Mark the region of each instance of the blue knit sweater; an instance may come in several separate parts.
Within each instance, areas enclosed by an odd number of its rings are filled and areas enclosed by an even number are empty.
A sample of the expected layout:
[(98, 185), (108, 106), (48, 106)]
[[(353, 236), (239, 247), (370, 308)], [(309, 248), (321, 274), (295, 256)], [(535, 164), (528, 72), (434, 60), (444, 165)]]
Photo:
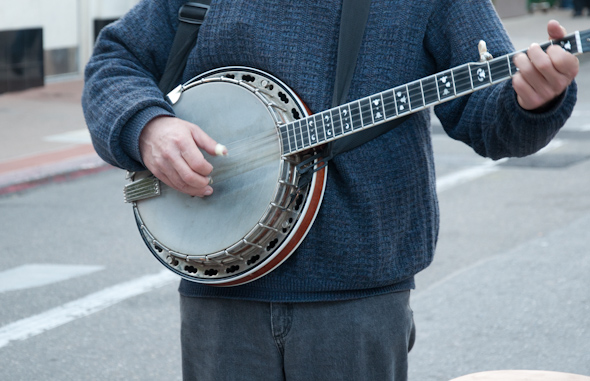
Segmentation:
[[(326, 193), (316, 222), (297, 252), (275, 271), (256, 281), (239, 287), (219, 288), (183, 281), (180, 289), (185, 295), (236, 298), (269, 301), (315, 301), (348, 299), (413, 288), (413, 276), (430, 264), (435, 250), (439, 222), (428, 112), (419, 112), (407, 120), (404, 125), (334, 159), (330, 164)], [(315, 113), (329, 108), (332, 96), (341, 6), (341, 0), (214, 0), (184, 74), (184, 81), (211, 68), (232, 65), (250, 66), (269, 72), (288, 84)], [(108, 163), (131, 170), (144, 170), (137, 140), (145, 124), (157, 115), (174, 115), (157, 88), (178, 23), (176, 14), (183, 0), (144, 0), (119, 21), (106, 28), (101, 34), (87, 68), (83, 107), (96, 150)], [(485, 40), (492, 55), (499, 56), (511, 52), (513, 48), (489, 0), (373, 0), (371, 10), (349, 96), (353, 100), (409, 82), (479, 58), (477, 46), (479, 40)], [(470, 145), (478, 154), (495, 159), (532, 154), (547, 144), (571, 113), (576, 97), (576, 87), (573, 83), (555, 107), (541, 114), (524, 111), (518, 106), (511, 80), (436, 107), (435, 111), (449, 135)], [(540, 39), (546, 34), (539, 30)]]

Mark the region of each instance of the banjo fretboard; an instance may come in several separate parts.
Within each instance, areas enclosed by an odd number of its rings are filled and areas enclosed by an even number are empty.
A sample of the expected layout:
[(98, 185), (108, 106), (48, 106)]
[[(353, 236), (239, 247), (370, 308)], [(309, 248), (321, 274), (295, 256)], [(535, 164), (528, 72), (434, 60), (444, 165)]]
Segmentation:
[[(306, 150), (354, 133), (459, 97), (512, 78), (518, 71), (513, 62), (513, 56), (520, 52), (516, 52), (483, 62), (472, 62), (376, 94), (279, 126), (283, 147), (283, 154), (288, 155)], [(590, 30), (573, 33), (560, 40), (549, 41), (541, 46), (544, 50), (555, 44), (574, 54), (582, 54), (590, 49)]]

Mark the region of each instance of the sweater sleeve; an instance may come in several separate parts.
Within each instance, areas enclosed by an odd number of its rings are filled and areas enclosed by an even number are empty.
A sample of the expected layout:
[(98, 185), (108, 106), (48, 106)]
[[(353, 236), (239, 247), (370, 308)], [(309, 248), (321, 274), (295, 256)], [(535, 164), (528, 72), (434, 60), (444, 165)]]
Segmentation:
[[(570, 85), (560, 97), (550, 108), (541, 113), (526, 111), (519, 106), (511, 79), (501, 83), (435, 107), (435, 111), (448, 135), (471, 146), (478, 154), (495, 160), (506, 157), (520, 157), (533, 154), (548, 144), (570, 116), (576, 101), (577, 87), (575, 82)], [(436, 60), (438, 68), (442, 70), (480, 59), (477, 46), (480, 40), (486, 41), (490, 53), (495, 57), (511, 53), (514, 48), (489, 0), (476, 2), (465, 0), (445, 0), (437, 2), (440, 6), (430, 19), (426, 44), (427, 48)], [(545, 30), (539, 30), (540, 39), (547, 34)]]
[(103, 29), (95, 45), (94, 51), (85, 71), (85, 85), (82, 98), (83, 110), (95, 149), (106, 162), (124, 169), (135, 170), (144, 169), (139, 149), (139, 136), (144, 126), (155, 117), (163, 115), (173, 115), (173, 110), (165, 100), (157, 84), (164, 70), (177, 25), (177, 12), (183, 0), (143, 0), (119, 20)]

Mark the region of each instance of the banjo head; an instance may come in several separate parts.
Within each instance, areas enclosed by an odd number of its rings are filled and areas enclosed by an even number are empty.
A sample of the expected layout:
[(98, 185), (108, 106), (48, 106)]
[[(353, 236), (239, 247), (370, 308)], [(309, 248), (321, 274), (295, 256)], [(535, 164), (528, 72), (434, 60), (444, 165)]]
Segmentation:
[[(167, 267), (188, 280), (213, 285), (233, 285), (245, 283), (258, 278), (282, 263), (298, 245), (310, 227), (317, 210), (312, 210), (313, 216), (310, 222), (300, 216), (309, 214), (310, 201), (309, 190), (317, 186), (315, 177), (310, 186), (303, 189), (297, 189), (299, 176), (295, 167), (306, 155), (283, 156), (277, 126), (307, 115), (305, 108), (292, 91), (278, 80), (265, 73), (250, 68), (224, 68), (202, 74), (183, 85), (178, 100), (173, 106), (176, 116), (197, 125), (218, 142), (227, 146), (228, 156), (213, 157), (203, 153), (214, 168), (212, 175), (214, 192), (211, 196), (203, 198), (187, 196), (156, 180), (148, 171), (133, 174), (131, 186), (146, 183), (158, 188), (159, 195), (133, 201), (135, 216), (142, 238), (152, 253)], [(296, 232), (301, 235), (302, 228), (306, 232), (295, 244), (289, 238)]]

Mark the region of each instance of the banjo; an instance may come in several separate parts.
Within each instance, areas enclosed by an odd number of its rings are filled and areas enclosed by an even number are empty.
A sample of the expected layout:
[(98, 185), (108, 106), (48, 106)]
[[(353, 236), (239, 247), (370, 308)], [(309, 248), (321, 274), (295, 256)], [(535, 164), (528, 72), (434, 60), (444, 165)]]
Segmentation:
[[(128, 173), (129, 182), (124, 189), (125, 201), (131, 203), (140, 234), (152, 254), (167, 268), (187, 280), (214, 286), (235, 286), (258, 279), (281, 265), (299, 246), (309, 231), (320, 208), (327, 177), (326, 161), (321, 156), (321, 148), (329, 142), (411, 114), (487, 87), (511, 78), (518, 71), (511, 59), (516, 53), (496, 58), (489, 56), (482, 41), (480, 48), (481, 60), (460, 66), (312, 115), (293, 91), (277, 78), (260, 70), (246, 67), (225, 67), (206, 72), (177, 87), (167, 95), (177, 117), (196, 124), (218, 141), (227, 143), (228, 156), (206, 156), (214, 168), (211, 175), (216, 191), (209, 197), (199, 198), (180, 193), (161, 182), (148, 171)], [(561, 40), (544, 43), (542, 49), (557, 43), (572, 54), (582, 54), (590, 48), (590, 30), (572, 33)]]

